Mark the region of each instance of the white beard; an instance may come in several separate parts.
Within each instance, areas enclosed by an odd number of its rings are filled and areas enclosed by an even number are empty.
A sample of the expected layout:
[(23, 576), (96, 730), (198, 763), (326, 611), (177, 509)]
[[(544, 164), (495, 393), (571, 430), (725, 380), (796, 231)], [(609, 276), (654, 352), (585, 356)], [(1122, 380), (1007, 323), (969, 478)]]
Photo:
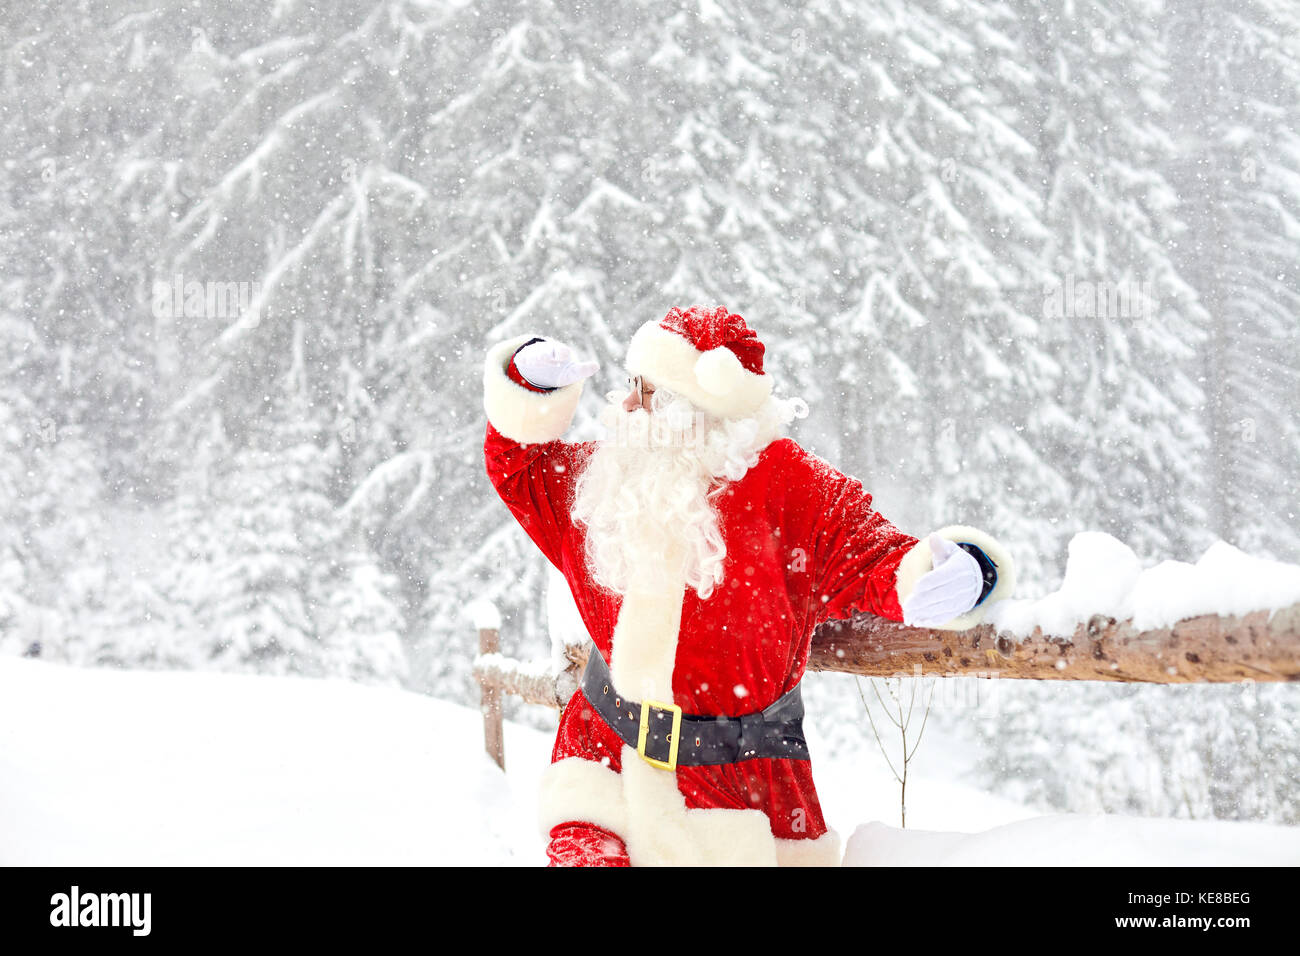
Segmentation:
[(634, 582), (638, 590), (665, 591), (685, 584), (706, 600), (724, 577), (723, 565), (727, 552), (714, 500), (730, 481), (739, 480), (758, 460), (761, 451), (791, 419), (807, 412), (802, 400), (770, 400), (753, 418), (739, 421), (721, 420), (697, 411), (687, 400), (659, 388), (654, 395), (654, 414), (638, 409), (628, 414), (614, 398), (599, 417), (612, 434), (590, 457), (577, 484), (571, 515), (586, 527), (588, 568), (597, 584), (624, 596)]

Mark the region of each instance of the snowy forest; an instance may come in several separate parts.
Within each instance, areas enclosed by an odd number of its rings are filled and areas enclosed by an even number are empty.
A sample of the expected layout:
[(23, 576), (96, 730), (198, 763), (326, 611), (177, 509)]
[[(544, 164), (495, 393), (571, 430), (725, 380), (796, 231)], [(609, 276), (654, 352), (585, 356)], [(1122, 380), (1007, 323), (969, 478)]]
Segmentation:
[[(1126, 541), (1145, 563), (1197, 557), (1217, 539), (1273, 560), (1300, 562), (1300, 4), (1292, 0), (747, 0), (671, 4), (501, 0), (75, 0), (0, 8), (0, 652), (77, 665), (303, 675), (390, 684), (474, 705), (472, 601), (490, 600), (502, 611), (504, 652), (545, 657), (547, 565), (485, 480), (481, 366), (488, 343), (542, 331), (602, 363), (574, 433), (595, 438), (602, 392), (622, 386), (629, 335), (673, 306), (724, 305), (762, 333), (778, 393), (806, 398), (812, 413), (791, 432), (800, 443), (863, 481), (889, 519), (914, 535), (956, 520), (988, 529), (1012, 549), (1026, 597), (1059, 585), (1069, 538), (1091, 528)], [(1294, 686), (1152, 686), (1002, 681), (993, 718), (940, 707), (930, 733), (967, 734), (987, 786), (1047, 809), (1300, 823), (1300, 694)], [(868, 732), (856, 686), (841, 674), (809, 676), (809, 714), (827, 739)], [(514, 703), (514, 718), (552, 728), (555, 714)]]

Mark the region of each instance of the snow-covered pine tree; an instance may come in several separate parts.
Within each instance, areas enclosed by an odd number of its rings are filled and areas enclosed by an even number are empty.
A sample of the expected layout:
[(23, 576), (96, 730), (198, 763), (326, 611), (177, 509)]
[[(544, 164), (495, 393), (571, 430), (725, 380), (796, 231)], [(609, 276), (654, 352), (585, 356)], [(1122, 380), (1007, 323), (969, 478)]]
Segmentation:
[(1186, 818), (1252, 820), (1292, 824), (1298, 819), (1292, 771), (1300, 762), (1291, 727), (1296, 719), (1294, 695), (1281, 685), (1196, 685), (1154, 686), (1081, 683), (1059, 688), (1036, 682), (1006, 682), (1017, 686), (999, 688), (997, 720), (970, 724), (982, 748), (977, 770), (981, 783), (1041, 810)]
[(0, 41), (6, 108), (0, 111), (0, 132), (12, 161), (5, 162), (0, 250), (8, 275), (21, 278), (11, 304), (39, 330), (42, 345), (41, 392), (58, 403), (42, 412), (65, 428), (80, 428), (109, 501), (131, 499), (153, 504), (166, 492), (156, 483), (158, 458), (166, 452), (148, 438), (155, 407), (153, 322), (135, 308), (155, 248), (131, 198), (117, 191), (132, 170), (131, 161), (148, 126), (148, 108), (142, 109), (142, 82), (117, 55), (122, 19), (115, 11), (79, 5), (61, 6), (6, 10)]
[(280, 449), (248, 448), (234, 455), (231, 473), (223, 480), (209, 526), (215, 538), (212, 563), (196, 583), (203, 590), (189, 602), (196, 605), (212, 665), (233, 670), (250, 670), (262, 673), (319, 675), (323, 672), (312, 585), (314, 563), (329, 557), (325, 539), (330, 519), (329, 504), (320, 487), (304, 482), (303, 470), (313, 469), (313, 453), (305, 443)]
[[(77, 617), (102, 596), (105, 528), (96, 506), (103, 493), (96, 444), (87, 438), (84, 427), (67, 418), (65, 381), (59, 377), (57, 354), (38, 324), (0, 303), (0, 652), (22, 654), (39, 643), (41, 657), (81, 663), (98, 663), (102, 650), (102, 637), (83, 626)], [(18, 303), (23, 299), (21, 280), (11, 280), (5, 287)]]
[[(860, 294), (846, 325), (854, 335), (878, 346), (846, 367), (846, 377), (858, 385), (846, 417), (873, 422), (874, 460), (865, 471), (909, 489), (910, 506), (898, 514), (905, 526), (923, 528), (959, 520), (987, 526), (1006, 539), (1022, 560), (1041, 550), (1056, 537), (1050, 523), (1064, 508), (1069, 496), (1060, 475), (1036, 442), (1041, 421), (1053, 410), (1058, 361), (1038, 342), (1038, 296), (1042, 275), (1034, 253), (1045, 237), (1039, 198), (1022, 183), (1019, 171), (1033, 166), (1034, 149), (1017, 127), (1022, 121), (1016, 105), (1029, 81), (1024, 71), (991, 70), (1012, 49), (1009, 12), (999, 5), (909, 3), (866, 14), (863, 66), (868, 82), (866, 135), (859, 139), (861, 174), (871, 176), (868, 228), (877, 238), (872, 269), (859, 277)], [(1026, 559), (1026, 583), (1032, 585), (1037, 568)]]
[(346, 550), (341, 546), (332, 549), (334, 554), (342, 553), (342, 559), (331, 559), (330, 574), (318, 576), (316, 583), (325, 605), (315, 616), (323, 635), (322, 668), (327, 675), (371, 683), (394, 683), (405, 681), (409, 675), (404, 639), (408, 627), (399, 606), (397, 577), (380, 569), (371, 550), (360, 543)]
[(1285, 0), (1246, 0), (1226, 6), (1205, 0), (1166, 5), (1162, 26), (1174, 61), (1186, 66), (1169, 93), (1174, 106), (1176, 158), (1169, 168), (1190, 231), (1176, 249), (1180, 270), (1192, 279), (1210, 320), (1201, 373), (1207, 396), (1205, 420), (1210, 442), (1206, 459), (1209, 530), (1248, 551), (1292, 561), (1300, 559), (1300, 425), (1300, 269), (1296, 252), (1300, 233), (1300, 10)]
[(1167, 135), (1169, 64), (1157, 31), (1158, 5), (1142, 0), (1040, 3), (1022, 22), (1028, 61), (1036, 73), (1036, 95), (1024, 102), (1028, 134), (1034, 136), (1040, 168), (1028, 181), (1039, 183), (1048, 235), (1038, 258), (1052, 275), (1042, 289), (1041, 335), (1061, 366), (1055, 415), (1045, 431), (1049, 454), (1070, 485), (1070, 521), (1063, 533), (1094, 527), (1116, 534), (1147, 560), (1202, 551), (1206, 545), (1203, 476), (1207, 442), (1198, 417), (1203, 398), (1196, 358), (1204, 338), (1205, 311), (1171, 257), (1183, 231), (1175, 195), (1164, 174), (1175, 149)]

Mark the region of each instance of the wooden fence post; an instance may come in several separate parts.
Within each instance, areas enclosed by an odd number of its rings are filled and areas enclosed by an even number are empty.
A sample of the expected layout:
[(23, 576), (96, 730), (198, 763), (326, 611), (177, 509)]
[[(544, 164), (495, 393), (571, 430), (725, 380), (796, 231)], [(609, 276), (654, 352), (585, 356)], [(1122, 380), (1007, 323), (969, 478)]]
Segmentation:
[[(484, 720), (485, 749), (500, 768), (504, 771), (504, 743), (501, 692), (495, 685), (480, 677), (481, 703), (481, 710)], [(480, 654), (497, 654), (500, 648), (498, 628), (479, 627)]]

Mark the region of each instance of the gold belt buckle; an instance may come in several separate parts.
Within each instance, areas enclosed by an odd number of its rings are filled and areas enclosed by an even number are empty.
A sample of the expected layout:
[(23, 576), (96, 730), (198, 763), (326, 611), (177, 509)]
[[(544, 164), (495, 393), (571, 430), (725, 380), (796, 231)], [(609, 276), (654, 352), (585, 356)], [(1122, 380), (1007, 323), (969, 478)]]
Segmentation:
[[(674, 704), (647, 700), (642, 702), (637, 749), (638, 755), (651, 765), (671, 771), (676, 769), (681, 725), (683, 712), (681, 707)], [(672, 729), (668, 737), (669, 749), (669, 759), (665, 762), (646, 755), (645, 751), (649, 728), (649, 713), (652, 708), (673, 713)]]

